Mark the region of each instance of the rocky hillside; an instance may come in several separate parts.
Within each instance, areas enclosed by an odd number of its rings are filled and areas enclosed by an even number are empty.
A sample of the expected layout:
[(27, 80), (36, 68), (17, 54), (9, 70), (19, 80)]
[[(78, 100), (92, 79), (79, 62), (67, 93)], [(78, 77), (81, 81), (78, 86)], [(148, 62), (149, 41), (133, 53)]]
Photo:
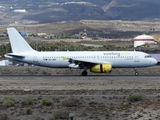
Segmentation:
[[(14, 22), (16, 19), (21, 20), (26, 20), (37, 21), (40, 23), (45, 23), (59, 21), (66, 21), (71, 20), (78, 21), (83, 19), (102, 20), (115, 20), (119, 19), (124, 20), (159, 20), (160, 18), (160, 12), (159, 14), (160, 8), (160, 1), (158, 0), (73, 0), (61, 0), (37, 0), (39, 1), (31, 0), (0, 0), (0, 6), (4, 9), (0, 9), (2, 16), (4, 16), (8, 18), (14, 18)], [(24, 9), (28, 12), (21, 14), (23, 13), (18, 13), (12, 12), (17, 9)], [(5, 8), (2, 7), (5, 6)]]
[(109, 18), (113, 19), (117, 19), (134, 20), (153, 19), (160, 18), (160, 13), (159, 15), (160, 7), (159, 9), (160, 1), (156, 0), (151, 1), (145, 0), (129, 0), (131, 1), (123, 0), (112, 0), (109, 5), (107, 5), (103, 6), (103, 9), (106, 13), (108, 17)]

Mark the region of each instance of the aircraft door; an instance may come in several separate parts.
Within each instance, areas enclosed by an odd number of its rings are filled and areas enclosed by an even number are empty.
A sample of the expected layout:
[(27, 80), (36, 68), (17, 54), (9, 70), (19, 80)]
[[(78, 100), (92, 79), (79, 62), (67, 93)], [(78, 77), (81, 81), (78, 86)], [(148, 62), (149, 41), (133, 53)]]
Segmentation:
[(134, 62), (139, 62), (139, 56), (138, 52), (134, 52)]
[(38, 58), (37, 54), (34, 54), (33, 57), (33, 64), (38, 64)]
[(93, 59), (95, 62), (96, 60), (96, 56), (94, 54)]
[(97, 55), (97, 61), (99, 59), (99, 55)]

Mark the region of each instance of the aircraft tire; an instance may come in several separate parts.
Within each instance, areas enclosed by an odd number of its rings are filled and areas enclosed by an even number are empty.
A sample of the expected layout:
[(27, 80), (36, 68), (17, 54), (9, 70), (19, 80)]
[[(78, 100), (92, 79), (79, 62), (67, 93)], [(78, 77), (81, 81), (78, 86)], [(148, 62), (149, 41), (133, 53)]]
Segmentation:
[(138, 76), (138, 72), (135, 72), (135, 76)]
[(87, 71), (83, 71), (82, 74), (82, 76), (87, 76), (88, 72), (87, 74)]

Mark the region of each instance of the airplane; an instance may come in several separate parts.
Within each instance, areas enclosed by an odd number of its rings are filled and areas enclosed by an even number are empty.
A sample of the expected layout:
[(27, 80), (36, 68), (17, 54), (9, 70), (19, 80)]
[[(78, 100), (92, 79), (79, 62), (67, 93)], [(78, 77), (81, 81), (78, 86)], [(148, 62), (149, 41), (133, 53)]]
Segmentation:
[(134, 68), (135, 72), (135, 75), (138, 75), (137, 68), (148, 67), (153, 66), (157, 64), (157, 60), (153, 58), (148, 54), (143, 52), (137, 51), (37, 51), (32, 48), (19, 33), (16, 29), (11, 27), (12, 28), (7, 28), (7, 31), (9, 36), (9, 40), (11, 45), (12, 51), (12, 53), (6, 53), (5, 56), (6, 58), (26, 63), (34, 64), (34, 65), (53, 68), (68, 68), (83, 69), (82, 76), (87, 76), (88, 72), (86, 71), (89, 70), (94, 73), (109, 73), (114, 68)]

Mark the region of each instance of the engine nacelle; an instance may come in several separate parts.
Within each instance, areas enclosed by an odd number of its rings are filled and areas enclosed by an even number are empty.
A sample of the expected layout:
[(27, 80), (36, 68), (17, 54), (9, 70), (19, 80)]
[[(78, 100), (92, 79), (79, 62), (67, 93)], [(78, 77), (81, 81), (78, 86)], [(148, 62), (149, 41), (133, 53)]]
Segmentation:
[(111, 64), (102, 64), (100, 65), (95, 65), (91, 67), (90, 71), (96, 73), (107, 73), (111, 72), (112, 66)]

